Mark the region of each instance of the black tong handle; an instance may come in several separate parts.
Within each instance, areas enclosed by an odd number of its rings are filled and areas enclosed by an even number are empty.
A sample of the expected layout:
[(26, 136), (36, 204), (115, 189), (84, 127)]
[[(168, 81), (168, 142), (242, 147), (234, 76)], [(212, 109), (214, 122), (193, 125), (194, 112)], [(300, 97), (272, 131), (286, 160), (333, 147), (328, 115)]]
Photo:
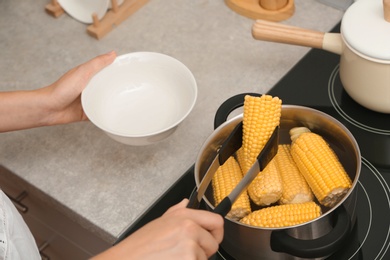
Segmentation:
[(195, 189), (191, 195), (190, 194), (189, 201), (186, 207), (188, 208), (197, 209), (200, 207), (200, 201), (197, 199), (198, 195), (198, 189)]
[(242, 145), (243, 128), (243, 124), (241, 121), (240, 123), (236, 125), (232, 132), (230, 133), (228, 137), (223, 143), (220, 148), (218, 152), (219, 160), (219, 164), (222, 165), (239, 149), (240, 149)]

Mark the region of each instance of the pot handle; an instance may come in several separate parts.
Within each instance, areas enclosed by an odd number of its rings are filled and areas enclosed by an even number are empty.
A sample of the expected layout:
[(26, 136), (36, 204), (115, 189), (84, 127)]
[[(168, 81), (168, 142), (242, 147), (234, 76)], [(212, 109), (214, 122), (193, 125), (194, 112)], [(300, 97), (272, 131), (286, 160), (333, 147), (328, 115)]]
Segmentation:
[(216, 113), (214, 120), (214, 126), (215, 130), (217, 128), (225, 122), (226, 122), (231, 112), (238, 108), (243, 106), (244, 104), (244, 99), (246, 95), (259, 96), (261, 96), (261, 94), (255, 93), (241, 93), (231, 97), (221, 104)]
[(292, 237), (284, 230), (276, 231), (272, 231), (270, 242), (272, 251), (286, 253), (297, 257), (308, 258), (324, 257), (334, 253), (341, 247), (350, 233), (351, 225), (351, 220), (344, 206), (340, 205), (335, 211), (335, 225), (329, 233), (319, 238), (310, 240), (303, 240)]
[(326, 33), (308, 29), (293, 26), (270, 21), (260, 20), (256, 20), (252, 27), (252, 35), (254, 39), (259, 40), (273, 42), (303, 46), (314, 48), (321, 49), (335, 53), (340, 55), (342, 52), (342, 41), (341, 37), (339, 33)]

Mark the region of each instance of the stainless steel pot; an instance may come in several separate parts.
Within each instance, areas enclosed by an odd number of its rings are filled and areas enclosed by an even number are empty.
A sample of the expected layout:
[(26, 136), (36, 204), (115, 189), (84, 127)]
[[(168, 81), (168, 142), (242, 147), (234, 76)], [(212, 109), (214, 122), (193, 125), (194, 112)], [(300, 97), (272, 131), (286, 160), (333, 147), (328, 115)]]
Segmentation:
[(345, 90), (356, 102), (369, 109), (379, 112), (386, 113), (390, 113), (390, 0), (359, 0), (350, 6), (344, 14), (341, 25), (341, 33), (325, 33), (296, 27), (273, 22), (261, 21), (256, 21), (252, 29), (252, 34), (255, 39), (312, 47), (326, 50), (340, 55), (340, 78)]
[[(226, 252), (236, 259), (275, 259), (324, 258), (336, 252), (347, 239), (356, 220), (355, 209), (357, 197), (356, 187), (360, 173), (361, 163), (360, 151), (356, 141), (348, 129), (332, 117), (322, 112), (306, 107), (290, 105), (283, 105), (282, 111), (279, 143), (290, 143), (288, 130), (295, 126), (305, 126), (324, 137), (330, 144), (338, 156), (353, 182), (353, 186), (341, 201), (332, 208), (322, 208), (323, 215), (307, 223), (286, 228), (261, 228), (245, 225), (225, 217), (224, 239), (221, 245)], [(237, 124), (242, 121), (242, 114), (227, 120), (231, 112), (243, 104), (245, 93), (233, 97), (224, 102), (218, 110), (215, 117), (215, 131), (209, 136), (198, 154), (194, 172), (197, 187), (216, 153), (217, 149)], [(214, 209), (213, 192), (211, 184), (203, 197), (209, 210)]]

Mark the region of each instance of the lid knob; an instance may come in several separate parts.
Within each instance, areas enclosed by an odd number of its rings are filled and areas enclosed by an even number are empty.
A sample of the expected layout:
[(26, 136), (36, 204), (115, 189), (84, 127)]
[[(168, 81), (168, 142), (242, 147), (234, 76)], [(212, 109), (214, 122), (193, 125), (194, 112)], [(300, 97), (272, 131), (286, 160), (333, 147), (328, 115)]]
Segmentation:
[(388, 22), (390, 22), (390, 0), (383, 0), (384, 16), (385, 20)]

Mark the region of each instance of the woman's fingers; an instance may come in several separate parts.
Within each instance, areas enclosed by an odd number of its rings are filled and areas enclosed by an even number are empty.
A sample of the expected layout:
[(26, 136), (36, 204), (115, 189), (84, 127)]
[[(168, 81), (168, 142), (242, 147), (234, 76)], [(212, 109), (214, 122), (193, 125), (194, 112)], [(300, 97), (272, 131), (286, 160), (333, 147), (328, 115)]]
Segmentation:
[(183, 223), (179, 226), (185, 234), (183, 235), (186, 236), (192, 237), (195, 241), (205, 252), (207, 256), (210, 256), (216, 252), (218, 248), (219, 244), (223, 238), (223, 219), (221, 216), (214, 213), (203, 210), (190, 209), (184, 208), (188, 204), (188, 200), (183, 200), (183, 201), (169, 209), (166, 213), (167, 217), (174, 216), (181, 216), (183, 219)]
[(116, 53), (112, 50), (111, 52), (104, 54), (98, 56), (82, 64), (71, 70), (66, 74), (64, 75), (71, 74), (75, 73), (74, 74), (72, 79), (74, 80), (74, 86), (78, 86), (80, 94), (87, 84), (92, 78), (95, 75), (104, 68), (110, 64), (114, 61), (116, 57)]

